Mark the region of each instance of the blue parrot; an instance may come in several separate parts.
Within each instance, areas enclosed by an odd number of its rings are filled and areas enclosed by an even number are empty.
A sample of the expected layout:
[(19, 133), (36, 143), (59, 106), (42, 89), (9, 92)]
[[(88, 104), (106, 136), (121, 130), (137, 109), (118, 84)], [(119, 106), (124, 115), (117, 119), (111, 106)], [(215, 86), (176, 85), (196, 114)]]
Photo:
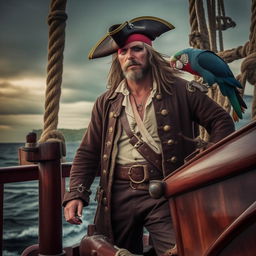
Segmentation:
[[(214, 83), (218, 83), (221, 93), (225, 96), (227, 96), (232, 106), (234, 111), (239, 118), (242, 119), (242, 113), (247, 106), (246, 105), (239, 93), (238, 88), (242, 88), (242, 86), (238, 80), (236, 80), (232, 72), (229, 67), (224, 60), (213, 52), (208, 50), (204, 50), (192, 48), (188, 48), (183, 50), (176, 53), (171, 59), (171, 66), (177, 69), (183, 70), (195, 75), (202, 77), (204, 81), (210, 86), (214, 84)], [(233, 120), (237, 121), (238, 119), (235, 115)]]

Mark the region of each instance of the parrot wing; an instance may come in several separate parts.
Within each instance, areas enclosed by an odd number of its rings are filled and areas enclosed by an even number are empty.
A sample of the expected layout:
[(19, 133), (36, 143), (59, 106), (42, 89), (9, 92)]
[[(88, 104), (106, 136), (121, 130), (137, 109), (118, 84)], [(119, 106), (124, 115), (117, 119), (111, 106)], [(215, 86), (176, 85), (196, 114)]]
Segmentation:
[(247, 108), (245, 103), (239, 94), (238, 88), (242, 88), (242, 86), (238, 80), (236, 80), (232, 72), (229, 67), (222, 58), (221, 58), (213, 52), (209, 51), (203, 51), (197, 55), (197, 64), (199, 68), (200, 66), (202, 77), (203, 75), (204, 80), (209, 81), (211, 85), (214, 82), (218, 82), (220, 90), (223, 95), (228, 97), (238, 117), (242, 119), (243, 108)]
[(234, 77), (234, 76), (229, 67), (225, 62), (224, 60), (223, 60), (217, 55), (213, 52), (209, 51), (204, 51), (200, 53), (199, 53), (197, 57), (198, 65), (199, 63), (200, 67), (212, 73), (214, 76), (224, 78), (230, 77)]

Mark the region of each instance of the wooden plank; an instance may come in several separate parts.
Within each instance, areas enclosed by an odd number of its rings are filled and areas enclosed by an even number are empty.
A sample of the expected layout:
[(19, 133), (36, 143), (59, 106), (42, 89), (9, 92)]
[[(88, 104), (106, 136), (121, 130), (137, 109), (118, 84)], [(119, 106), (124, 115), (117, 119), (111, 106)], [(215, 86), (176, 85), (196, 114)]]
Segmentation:
[[(0, 167), (0, 183), (5, 183), (20, 182), (27, 181), (38, 180), (38, 166), (36, 165), (26, 165), (22, 166), (4, 167)], [(69, 175), (72, 163), (62, 163), (62, 177), (69, 177)]]

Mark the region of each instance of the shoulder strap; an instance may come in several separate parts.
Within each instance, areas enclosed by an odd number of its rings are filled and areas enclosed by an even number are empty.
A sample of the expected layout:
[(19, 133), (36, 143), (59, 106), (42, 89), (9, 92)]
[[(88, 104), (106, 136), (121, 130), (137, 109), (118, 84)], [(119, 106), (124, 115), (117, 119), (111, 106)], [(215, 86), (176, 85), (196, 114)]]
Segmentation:
[(122, 126), (130, 140), (130, 144), (132, 144), (137, 151), (151, 164), (155, 166), (156, 168), (162, 172), (162, 161), (161, 154), (157, 154), (149, 145), (140, 138), (140, 134), (138, 134), (138, 135), (132, 132), (125, 112), (121, 115), (120, 119)]

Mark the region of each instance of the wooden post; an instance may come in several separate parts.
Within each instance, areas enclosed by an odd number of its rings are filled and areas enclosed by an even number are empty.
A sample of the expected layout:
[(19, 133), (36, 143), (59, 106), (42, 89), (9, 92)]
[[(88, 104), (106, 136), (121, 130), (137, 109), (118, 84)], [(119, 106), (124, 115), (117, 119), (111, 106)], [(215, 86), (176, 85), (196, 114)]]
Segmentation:
[(3, 208), (4, 192), (4, 184), (0, 183), (0, 256), (2, 256), (3, 248)]
[(62, 198), (61, 193), (61, 158), (62, 154), (61, 149), (61, 143), (56, 141), (51, 141), (43, 143), (37, 144), (33, 141), (28, 144), (29, 147), (25, 147), (23, 150), (27, 152), (27, 161), (32, 162), (39, 162), (39, 233), (39, 255), (67, 255), (63, 250), (62, 243), (62, 209), (61, 202)]

